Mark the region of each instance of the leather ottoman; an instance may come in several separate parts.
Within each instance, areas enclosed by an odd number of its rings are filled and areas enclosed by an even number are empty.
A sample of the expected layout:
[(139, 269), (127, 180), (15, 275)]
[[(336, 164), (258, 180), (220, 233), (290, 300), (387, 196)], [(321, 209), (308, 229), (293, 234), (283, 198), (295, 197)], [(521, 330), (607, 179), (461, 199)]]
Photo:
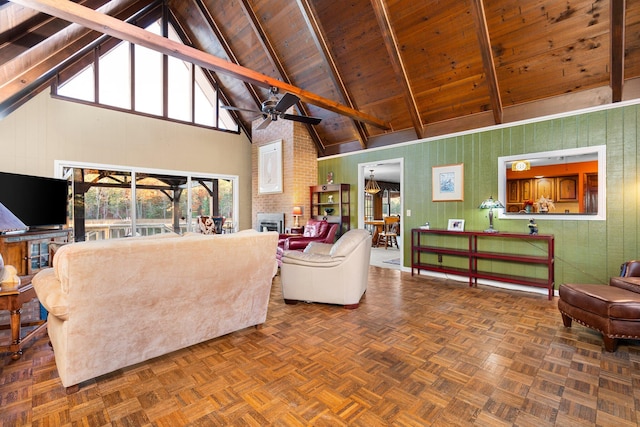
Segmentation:
[(616, 285), (611, 286), (592, 284), (563, 284), (559, 290), (559, 296), (558, 307), (562, 315), (564, 326), (570, 327), (573, 319), (583, 325), (602, 332), (604, 344), (606, 350), (611, 352), (615, 351), (618, 338), (630, 338), (635, 339), (640, 338), (640, 294)]

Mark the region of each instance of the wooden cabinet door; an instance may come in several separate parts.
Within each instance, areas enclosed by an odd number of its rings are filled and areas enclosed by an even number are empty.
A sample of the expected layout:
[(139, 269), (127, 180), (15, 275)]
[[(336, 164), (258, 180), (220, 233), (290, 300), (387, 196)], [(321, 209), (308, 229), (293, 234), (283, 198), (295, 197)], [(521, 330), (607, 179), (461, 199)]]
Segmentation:
[(527, 180), (520, 180), (521, 188), (521, 193), (520, 191), (522, 201), (533, 201), (532, 181), (529, 179), (525, 179)]
[(560, 177), (556, 178), (557, 184), (557, 201), (578, 201), (578, 176), (567, 176), (565, 177)]
[(538, 201), (542, 196), (548, 199), (555, 200), (555, 178), (541, 178), (535, 180), (535, 197)]
[(518, 203), (521, 201), (520, 196), (520, 184), (519, 180), (507, 180), (507, 203)]

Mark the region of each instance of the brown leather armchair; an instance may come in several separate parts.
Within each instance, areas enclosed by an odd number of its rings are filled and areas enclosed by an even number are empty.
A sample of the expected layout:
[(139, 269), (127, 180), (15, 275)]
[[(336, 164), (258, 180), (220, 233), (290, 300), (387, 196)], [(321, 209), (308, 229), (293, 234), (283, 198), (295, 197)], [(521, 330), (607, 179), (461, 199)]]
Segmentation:
[(610, 352), (615, 351), (618, 339), (640, 339), (640, 284), (640, 261), (631, 261), (622, 265), (620, 277), (611, 277), (609, 286), (594, 284), (563, 284), (559, 289), (559, 295), (558, 308), (561, 313), (564, 326), (571, 327), (572, 320), (602, 333), (605, 349)]

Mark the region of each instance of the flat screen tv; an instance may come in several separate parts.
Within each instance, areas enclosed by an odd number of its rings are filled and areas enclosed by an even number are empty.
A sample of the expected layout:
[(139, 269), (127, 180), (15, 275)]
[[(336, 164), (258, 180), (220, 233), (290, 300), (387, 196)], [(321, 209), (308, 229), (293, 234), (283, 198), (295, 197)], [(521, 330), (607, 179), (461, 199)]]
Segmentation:
[(66, 180), (0, 172), (0, 202), (25, 224), (31, 229), (48, 228), (65, 225), (67, 221), (68, 184)]

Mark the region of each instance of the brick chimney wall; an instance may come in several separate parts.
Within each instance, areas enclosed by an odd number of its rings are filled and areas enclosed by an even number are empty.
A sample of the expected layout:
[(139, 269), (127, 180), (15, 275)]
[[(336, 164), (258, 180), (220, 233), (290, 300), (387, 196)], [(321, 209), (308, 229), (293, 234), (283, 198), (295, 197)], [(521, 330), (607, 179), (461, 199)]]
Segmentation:
[[(252, 140), (252, 228), (256, 229), (256, 216), (258, 212), (271, 213), (285, 213), (285, 228), (293, 227), (293, 218), (291, 214), (294, 206), (302, 206), (304, 215), (299, 218), (300, 225), (304, 225), (310, 216), (310, 201), (309, 186), (316, 185), (318, 169), (316, 148), (304, 124), (282, 119), (270, 123), (266, 129), (256, 131), (256, 126), (262, 122), (262, 117), (253, 122)], [(269, 144), (278, 140), (282, 141), (283, 192), (274, 194), (258, 194), (258, 161), (259, 147)]]

